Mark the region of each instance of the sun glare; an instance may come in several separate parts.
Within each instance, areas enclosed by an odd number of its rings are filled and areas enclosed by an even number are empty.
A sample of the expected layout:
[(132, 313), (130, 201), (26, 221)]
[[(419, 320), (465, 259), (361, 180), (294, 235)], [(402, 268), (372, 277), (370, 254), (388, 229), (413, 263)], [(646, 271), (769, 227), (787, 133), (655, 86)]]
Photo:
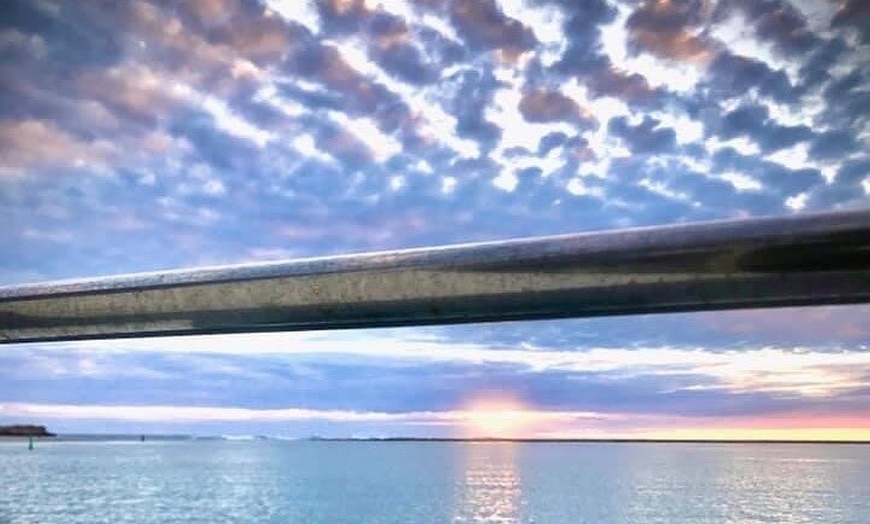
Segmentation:
[(462, 411), (467, 436), (476, 437), (517, 438), (527, 436), (532, 429), (535, 417), (534, 411), (530, 410), (519, 401), (509, 397), (482, 397), (473, 400), (466, 405)]

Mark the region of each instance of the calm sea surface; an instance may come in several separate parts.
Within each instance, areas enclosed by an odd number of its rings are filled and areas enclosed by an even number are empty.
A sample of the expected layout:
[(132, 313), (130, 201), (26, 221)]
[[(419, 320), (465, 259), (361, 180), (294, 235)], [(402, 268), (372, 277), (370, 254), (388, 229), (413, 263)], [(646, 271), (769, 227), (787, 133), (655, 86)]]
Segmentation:
[(586, 443), (582, 444), (301, 442), (261, 441), (193, 441), (185, 442), (39, 442), (32, 453), (23, 442), (0, 442), (0, 523), (217, 523), (222, 522), (293, 523), (497, 523), (713, 523), (870, 523), (870, 446), (838, 445)]

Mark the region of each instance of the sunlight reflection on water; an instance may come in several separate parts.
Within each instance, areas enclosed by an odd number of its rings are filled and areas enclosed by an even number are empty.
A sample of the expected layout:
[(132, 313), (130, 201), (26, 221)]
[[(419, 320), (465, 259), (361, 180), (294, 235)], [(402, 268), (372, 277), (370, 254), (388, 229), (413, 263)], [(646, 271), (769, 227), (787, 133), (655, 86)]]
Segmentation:
[(523, 503), (521, 483), (517, 463), (517, 443), (477, 443), (468, 446), (465, 458), (464, 475), (459, 483), (461, 492), (457, 498), (459, 502), (453, 522), (458, 523), (516, 523), (520, 521), (520, 511)]

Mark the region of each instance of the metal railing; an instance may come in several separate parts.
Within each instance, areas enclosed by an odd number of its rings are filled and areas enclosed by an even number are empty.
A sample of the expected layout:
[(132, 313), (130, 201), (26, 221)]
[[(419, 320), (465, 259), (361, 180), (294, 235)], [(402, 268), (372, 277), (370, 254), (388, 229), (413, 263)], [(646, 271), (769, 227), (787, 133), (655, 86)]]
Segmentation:
[(429, 248), (159, 272), (0, 287), (0, 342), (12, 342), (292, 330), (352, 328), (595, 316), (724, 309), (870, 302), (870, 209), (847, 212), (676, 225)]

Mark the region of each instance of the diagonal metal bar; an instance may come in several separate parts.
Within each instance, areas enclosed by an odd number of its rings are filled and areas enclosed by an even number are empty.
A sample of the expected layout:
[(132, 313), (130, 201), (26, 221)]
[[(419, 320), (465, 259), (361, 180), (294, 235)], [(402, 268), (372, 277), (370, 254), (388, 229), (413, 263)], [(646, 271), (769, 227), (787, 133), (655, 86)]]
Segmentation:
[(844, 212), (666, 226), (485, 243), (138, 274), (80, 280), (0, 287), (0, 342), (15, 342), (165, 335), (375, 327), (709, 310), (870, 302), (870, 209)]

